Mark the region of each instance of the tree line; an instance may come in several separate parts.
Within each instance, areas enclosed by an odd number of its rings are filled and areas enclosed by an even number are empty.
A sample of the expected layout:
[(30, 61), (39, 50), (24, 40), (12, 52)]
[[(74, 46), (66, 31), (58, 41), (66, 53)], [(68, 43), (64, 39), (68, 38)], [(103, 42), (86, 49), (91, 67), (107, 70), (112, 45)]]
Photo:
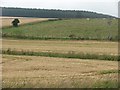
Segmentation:
[(8, 16), (23, 17), (32, 17), (47, 18), (113, 18), (113, 16), (101, 14), (94, 12), (87, 11), (73, 10), (64, 10), (50, 9), (36, 9), (28, 8), (30, 9), (26, 8), (16, 8), (4, 7), (0, 7), (2, 10), (2, 16)]

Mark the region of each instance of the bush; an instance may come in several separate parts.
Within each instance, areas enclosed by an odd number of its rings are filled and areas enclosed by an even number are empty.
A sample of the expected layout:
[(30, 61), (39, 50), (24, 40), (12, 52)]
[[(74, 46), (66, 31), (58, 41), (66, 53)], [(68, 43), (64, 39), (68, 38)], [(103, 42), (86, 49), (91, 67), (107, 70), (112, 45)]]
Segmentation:
[(69, 38), (73, 38), (77, 37), (73, 34), (69, 35)]

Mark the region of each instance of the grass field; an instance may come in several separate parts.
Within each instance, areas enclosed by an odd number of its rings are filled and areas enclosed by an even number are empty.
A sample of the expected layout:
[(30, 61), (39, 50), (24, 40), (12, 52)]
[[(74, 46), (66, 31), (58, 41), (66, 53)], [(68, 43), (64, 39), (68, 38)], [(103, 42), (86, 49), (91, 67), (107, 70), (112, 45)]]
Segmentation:
[(86, 88), (97, 87), (108, 88), (112, 87), (116, 88), (117, 86), (117, 62), (105, 61), (99, 61), (93, 60), (93, 61), (78, 59), (70, 59), (58, 58), (42, 57), (20, 56), (15, 56), (3, 55), (3, 87), (12, 88), (41, 88), (39, 87), (46, 88), (61, 88)]
[[(16, 38), (31, 39), (43, 39), (47, 38), (58, 39), (75, 39), (82, 40), (80, 39), (92, 40), (96, 39), (97, 40), (117, 40), (118, 36), (118, 20), (116, 19), (89, 19), (91, 20), (83, 19), (67, 19), (63, 20), (60, 20), (44, 22), (40, 23), (27, 25), (16, 28), (7, 28), (3, 29), (3, 37), (12, 37)], [(111, 22), (109, 25), (108, 22)]]
[[(45, 22), (41, 22), (31, 23), (31, 21), (25, 25), (21, 25), (17, 28), (13, 27), (2, 28), (2, 33), (3, 37), (2, 42), (2, 50), (3, 54), (2, 59), (2, 69), (3, 81), (2, 79), (3, 88), (118, 88), (118, 61), (120, 58), (118, 58), (118, 44), (117, 40), (118, 36), (118, 26), (117, 19), (89, 19), (91, 20), (85, 19), (59, 19), (57, 20), (48, 20)], [(10, 19), (9, 17), (6, 19)]]
[(2, 22), (2, 27), (5, 27), (12, 26), (12, 23), (11, 22), (16, 18), (18, 18), (20, 20), (20, 24), (18, 25), (21, 25), (29, 23), (38, 22), (46, 21), (50, 18), (32, 18), (18, 17), (0, 17), (0, 22)]

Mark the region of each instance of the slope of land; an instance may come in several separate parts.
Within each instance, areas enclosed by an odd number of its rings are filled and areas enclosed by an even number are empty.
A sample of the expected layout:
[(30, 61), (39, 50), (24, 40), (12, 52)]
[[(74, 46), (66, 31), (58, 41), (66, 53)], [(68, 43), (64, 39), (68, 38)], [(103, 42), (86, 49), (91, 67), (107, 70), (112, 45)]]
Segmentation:
[(89, 19), (91, 20), (83, 19), (68, 19), (66, 20), (61, 20), (51, 21), (39, 23), (27, 25), (16, 28), (7, 28), (3, 29), (3, 37), (10, 37), (24, 39), (63, 39), (63, 40), (67, 39), (86, 40), (116, 40), (117, 42), (118, 36), (118, 24), (117, 19)]
[(109, 19), (105, 18), (103, 19), (62, 19), (48, 20), (44, 22), (30, 23), (24, 25), (20, 25), (20, 26), (16, 28), (11, 26), (12, 27), (6, 27), (2, 29), (2, 35), (3, 39), (1, 40), (3, 45), (2, 50), (3, 55), (2, 56), (2, 60), (1, 64), (3, 65), (2, 82), (3, 88), (117, 88), (118, 84), (118, 60), (120, 60), (120, 55), (118, 58), (118, 44), (117, 40), (118, 36), (118, 24), (117, 19)]

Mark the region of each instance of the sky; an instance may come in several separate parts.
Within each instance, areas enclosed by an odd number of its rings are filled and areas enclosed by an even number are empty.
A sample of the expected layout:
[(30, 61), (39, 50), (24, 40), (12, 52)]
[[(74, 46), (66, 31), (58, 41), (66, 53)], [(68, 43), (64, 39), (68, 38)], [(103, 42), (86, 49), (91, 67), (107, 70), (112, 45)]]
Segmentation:
[(119, 0), (1, 0), (0, 3), (1, 1), (0, 6), (3, 7), (14, 7), (29, 8), (33, 8), (48, 9), (55, 9), (70, 10), (79, 10), (92, 11), (94, 12), (106, 14), (114, 16), (118, 16), (118, 4)]

